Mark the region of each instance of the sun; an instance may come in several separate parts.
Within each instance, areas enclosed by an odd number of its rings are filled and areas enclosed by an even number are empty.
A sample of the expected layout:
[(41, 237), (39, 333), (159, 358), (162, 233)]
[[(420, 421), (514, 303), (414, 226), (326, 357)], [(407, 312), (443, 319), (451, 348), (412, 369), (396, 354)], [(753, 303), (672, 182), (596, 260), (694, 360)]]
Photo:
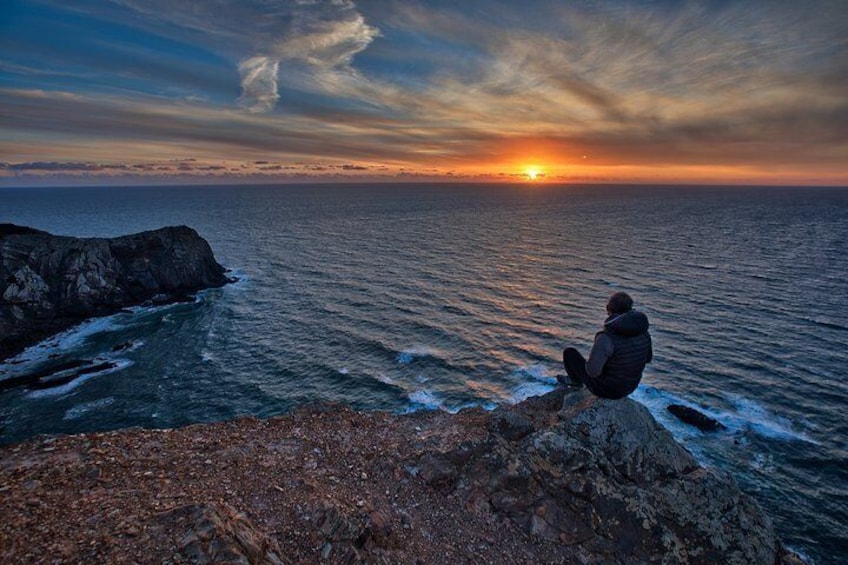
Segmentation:
[(531, 182), (539, 180), (544, 177), (544, 173), (539, 168), (535, 167), (528, 167), (524, 172), (524, 174), (527, 178)]

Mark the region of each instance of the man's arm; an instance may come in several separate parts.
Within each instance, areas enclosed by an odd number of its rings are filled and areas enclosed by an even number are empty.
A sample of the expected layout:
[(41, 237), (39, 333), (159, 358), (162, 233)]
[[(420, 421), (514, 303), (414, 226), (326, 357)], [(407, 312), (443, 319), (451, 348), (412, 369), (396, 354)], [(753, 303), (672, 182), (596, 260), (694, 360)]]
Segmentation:
[(605, 365), (614, 352), (614, 345), (611, 339), (603, 333), (598, 333), (595, 338), (594, 344), (588, 358), (586, 365), (586, 370), (589, 377), (594, 379), (600, 376)]

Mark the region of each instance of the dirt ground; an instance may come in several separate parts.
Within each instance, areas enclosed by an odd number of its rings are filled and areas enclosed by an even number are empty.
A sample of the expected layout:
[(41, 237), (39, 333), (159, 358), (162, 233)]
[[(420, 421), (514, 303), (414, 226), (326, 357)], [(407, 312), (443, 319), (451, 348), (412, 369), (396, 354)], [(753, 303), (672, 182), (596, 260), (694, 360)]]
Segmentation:
[(462, 500), (425, 483), (418, 472), (422, 453), (452, 449), (462, 442), (485, 436), (490, 415), (478, 409), (452, 415), (437, 411), (411, 414), (361, 413), (339, 406), (313, 406), (276, 419), (261, 420), (253, 418), (167, 430), (130, 429), (114, 432), (37, 438), (0, 449), (0, 561), (7, 563), (180, 563), (208, 562), (257, 563), (570, 563), (576, 560), (567, 547), (528, 535), (507, 519), (477, 508), (466, 508)]

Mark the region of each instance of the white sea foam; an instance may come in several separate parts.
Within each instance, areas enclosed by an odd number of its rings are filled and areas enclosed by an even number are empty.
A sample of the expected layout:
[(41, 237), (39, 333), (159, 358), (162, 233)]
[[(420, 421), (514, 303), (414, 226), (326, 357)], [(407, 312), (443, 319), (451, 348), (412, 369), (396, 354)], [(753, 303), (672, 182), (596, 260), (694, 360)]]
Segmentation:
[(521, 366), (513, 370), (510, 377), (518, 382), (505, 400), (511, 404), (515, 404), (533, 396), (541, 395), (551, 391), (556, 387), (556, 381), (555, 377), (550, 375), (547, 366), (541, 363), (537, 363), (531, 365)]
[(237, 279), (236, 281), (227, 285), (222, 288), (226, 289), (242, 289), (249, 283), (250, 279), (249, 275), (245, 272), (237, 269), (232, 269), (226, 276)]
[(532, 396), (537, 396), (545, 394), (553, 390), (556, 386), (555, 384), (536, 382), (524, 382), (513, 389), (508, 400), (511, 405), (523, 401)]
[(414, 346), (401, 351), (397, 356), (397, 362), (401, 364), (409, 364), (416, 358), (428, 356), (437, 356), (438, 352), (434, 349), (426, 346)]
[[(774, 415), (759, 403), (742, 397), (726, 395), (736, 409), (728, 411), (705, 407), (665, 391), (654, 388), (642, 383), (630, 397), (646, 406), (657, 421), (667, 428), (677, 440), (683, 442), (701, 464), (712, 464), (712, 459), (708, 454), (710, 447), (703, 442), (705, 438), (732, 440), (737, 443), (745, 444), (746, 440), (743, 432), (750, 431), (758, 435), (774, 439), (792, 441), (802, 441), (817, 444), (815, 440), (796, 430), (787, 419)], [(706, 434), (693, 426), (682, 423), (666, 409), (671, 404), (679, 404), (693, 408), (718, 421), (727, 427), (729, 433), (721, 434)], [(751, 464), (753, 468), (761, 470), (769, 468), (769, 459), (754, 454)]]
[(390, 377), (387, 375), (383, 373), (378, 373), (375, 377), (377, 380), (385, 384), (391, 385), (395, 385), (395, 381)]
[(74, 420), (79, 418), (90, 411), (95, 411), (108, 406), (114, 403), (115, 399), (114, 397), (106, 397), (77, 405), (66, 411), (63, 417), (63, 420)]
[(349, 374), (349, 370), (348, 367), (343, 367), (337, 371), (343, 375), (347, 375)]
[(485, 402), (471, 402), (463, 404), (458, 406), (452, 407), (442, 407), (442, 409), (451, 414), (455, 414), (462, 410), (470, 408), (475, 408), (480, 407), (487, 411), (491, 411), (498, 407), (497, 403), (487, 401)]
[(122, 370), (132, 365), (134, 362), (127, 360), (119, 360), (115, 362), (115, 366), (98, 372), (84, 375), (66, 384), (51, 388), (31, 391), (26, 396), (32, 399), (45, 398), (61, 396), (69, 393), (84, 383), (92, 378), (114, 373)]
[(797, 429), (789, 419), (774, 414), (761, 404), (753, 400), (736, 395), (724, 395), (735, 407), (737, 412), (731, 415), (729, 428), (747, 428), (762, 436), (774, 439), (797, 441), (802, 441), (818, 445), (820, 443)]
[(534, 379), (542, 381), (549, 382), (553, 379), (554, 384), (555, 382), (555, 377), (550, 376), (547, 366), (541, 363), (531, 364), (533, 365), (521, 366), (513, 371), (512, 376), (518, 378), (522, 378), (526, 376), (532, 377)]
[(215, 361), (216, 359), (213, 353), (209, 351), (204, 349), (205, 350), (202, 350), (200, 355), (201, 357), (201, 361), (205, 363), (207, 363)]
[(77, 348), (90, 337), (97, 334), (121, 329), (125, 326), (119, 320), (126, 315), (119, 313), (113, 315), (91, 319), (27, 348), (21, 353), (7, 360), (0, 365), (9, 375), (31, 372), (33, 367), (45, 361), (49, 356)]
[(442, 401), (437, 395), (430, 391), (426, 390), (418, 390), (408, 394), (409, 400), (414, 404), (429, 410), (434, 410), (442, 408)]

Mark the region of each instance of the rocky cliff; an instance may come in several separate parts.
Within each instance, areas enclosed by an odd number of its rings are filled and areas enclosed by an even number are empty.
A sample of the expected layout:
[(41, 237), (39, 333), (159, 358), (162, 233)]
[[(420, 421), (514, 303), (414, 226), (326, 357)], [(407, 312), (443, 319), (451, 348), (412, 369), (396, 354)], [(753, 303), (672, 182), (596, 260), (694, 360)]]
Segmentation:
[(161, 301), (174, 300), (200, 289), (224, 285), (228, 280), (221, 265), (216, 262), (209, 244), (193, 230), (185, 226), (164, 228), (116, 238), (79, 238), (55, 236), (45, 232), (10, 224), (0, 224), (0, 360), (56, 332), (63, 330), (89, 317), (113, 313), (124, 307), (155, 299)]
[(561, 389), (494, 412), (467, 410), (454, 415), (438, 411), (405, 415), (357, 412), (338, 406), (306, 407), (286, 416), (261, 421), (254, 418), (168, 430), (138, 430), (36, 439), (0, 449), (0, 556), (4, 563), (71, 562), (208, 563), (658, 563), (774, 565), (801, 563), (781, 546), (768, 517), (726, 472), (701, 467), (640, 404), (630, 400), (609, 401)]

